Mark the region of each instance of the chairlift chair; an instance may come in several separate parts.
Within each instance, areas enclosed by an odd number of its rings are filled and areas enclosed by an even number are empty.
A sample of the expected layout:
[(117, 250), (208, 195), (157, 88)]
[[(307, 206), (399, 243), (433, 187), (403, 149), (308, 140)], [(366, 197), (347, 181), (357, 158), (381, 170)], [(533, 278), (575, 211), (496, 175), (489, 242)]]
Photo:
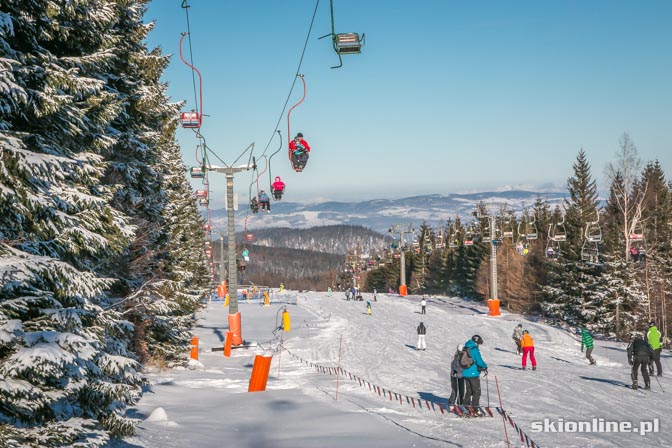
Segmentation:
[(193, 178), (204, 178), (205, 174), (205, 168), (203, 167), (191, 167), (190, 170), (190, 177)]
[(209, 204), (209, 200), (206, 198), (202, 198), (200, 199), (199, 200), (199, 205), (207, 207)]
[(195, 193), (195, 197), (198, 199), (207, 199), (208, 195), (208, 191), (206, 190), (196, 190)]
[(330, 0), (331, 24), (332, 32), (318, 38), (321, 39), (331, 36), (334, 50), (339, 58), (339, 65), (330, 67), (333, 69), (341, 67), (343, 65), (341, 55), (356, 54), (361, 53), (361, 48), (365, 42), (365, 36), (364, 34), (360, 37), (358, 33), (351, 32), (347, 33), (335, 33), (333, 6), (333, 0)]
[(634, 230), (629, 234), (630, 255), (630, 259), (635, 262), (641, 262), (645, 260), (647, 254), (646, 241), (645, 236), (643, 231), (643, 227), (639, 221), (635, 222)]
[(180, 121), (183, 128), (191, 129), (196, 128), (200, 128), (201, 126), (200, 114), (196, 111), (190, 111), (188, 112), (182, 112), (180, 116)]
[(502, 220), (501, 231), (502, 229), (502, 237), (505, 238), (513, 238), (514, 236), (514, 228), (513, 230), (514, 217), (511, 215), (506, 215)]

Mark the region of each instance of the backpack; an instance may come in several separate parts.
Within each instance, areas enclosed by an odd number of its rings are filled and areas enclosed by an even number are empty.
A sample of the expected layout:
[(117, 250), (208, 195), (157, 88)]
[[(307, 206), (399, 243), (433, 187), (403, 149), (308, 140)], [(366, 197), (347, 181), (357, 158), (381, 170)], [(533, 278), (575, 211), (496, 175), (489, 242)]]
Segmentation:
[(471, 367), (474, 363), (474, 361), (472, 357), (471, 356), (470, 349), (466, 347), (465, 346), (459, 356), (459, 363), (462, 368), (467, 368)]

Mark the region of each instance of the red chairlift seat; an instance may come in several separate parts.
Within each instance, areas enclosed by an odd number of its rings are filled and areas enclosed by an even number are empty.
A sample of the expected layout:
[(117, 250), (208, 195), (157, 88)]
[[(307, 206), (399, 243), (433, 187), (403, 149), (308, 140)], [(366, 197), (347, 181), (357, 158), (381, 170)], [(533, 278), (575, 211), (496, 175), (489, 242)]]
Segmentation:
[(198, 112), (194, 111), (190, 111), (188, 112), (182, 112), (180, 116), (181, 124), (183, 128), (201, 128), (201, 122), (200, 117)]
[(644, 240), (644, 235), (640, 233), (634, 233), (629, 236), (630, 241), (640, 241)]
[(204, 199), (199, 199), (199, 205), (202, 206), (206, 206), (206, 208), (209, 204), (209, 200), (206, 198), (202, 198)]
[(208, 195), (208, 191), (206, 190), (196, 190), (195, 193), (195, 197), (199, 199), (207, 199)]
[(191, 167), (190, 170), (190, 174), (191, 178), (203, 178), (205, 174), (205, 170), (201, 167)]
[(246, 241), (250, 241), (250, 242), (254, 240), (254, 235), (250, 233), (247, 233), (245, 236)]

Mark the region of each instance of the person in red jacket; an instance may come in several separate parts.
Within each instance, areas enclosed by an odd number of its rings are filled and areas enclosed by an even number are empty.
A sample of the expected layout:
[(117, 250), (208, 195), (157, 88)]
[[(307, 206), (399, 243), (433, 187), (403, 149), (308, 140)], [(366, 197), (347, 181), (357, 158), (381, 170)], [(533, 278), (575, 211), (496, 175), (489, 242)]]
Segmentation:
[(275, 178), (275, 182), (273, 182), (272, 187), (272, 192), (274, 199), (279, 200), (281, 199), (284, 192), (285, 186), (285, 184), (278, 175)]
[(293, 141), (290, 142), (289, 147), (292, 152), (292, 164), (294, 169), (299, 172), (303, 170), (308, 160), (310, 151), (310, 147), (307, 142), (303, 138), (303, 134), (298, 132)]

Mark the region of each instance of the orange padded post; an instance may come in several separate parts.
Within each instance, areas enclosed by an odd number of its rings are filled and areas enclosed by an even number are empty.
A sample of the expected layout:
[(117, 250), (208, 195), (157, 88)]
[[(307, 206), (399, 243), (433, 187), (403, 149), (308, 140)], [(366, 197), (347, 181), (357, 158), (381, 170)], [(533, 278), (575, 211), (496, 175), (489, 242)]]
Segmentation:
[(190, 358), (196, 360), (198, 360), (198, 354), (199, 350), (198, 347), (199, 341), (198, 337), (192, 337), (191, 339), (191, 343)]
[(226, 295), (228, 291), (226, 279), (221, 282), (221, 287), (222, 285), (224, 295)]
[(232, 344), (233, 334), (231, 331), (227, 331), (224, 346), (224, 356), (226, 357), (230, 357)]
[(250, 380), (248, 390), (248, 392), (263, 391), (265, 390), (272, 360), (272, 356), (256, 355)]
[(500, 305), (500, 300), (498, 299), (489, 299), (488, 302), (489, 312), (489, 316), (500, 316), (501, 314), (499, 309)]
[(222, 298), (224, 298), (225, 294), (224, 289), (222, 285), (219, 285), (217, 288), (217, 297), (221, 299)]
[(402, 296), (407, 296), (408, 292), (407, 287), (407, 285), (400, 285), (399, 290), (399, 295)]
[(232, 345), (237, 346), (242, 344), (241, 320), (241, 316), (240, 312), (236, 312), (238, 313), (228, 315), (229, 330), (232, 334)]

